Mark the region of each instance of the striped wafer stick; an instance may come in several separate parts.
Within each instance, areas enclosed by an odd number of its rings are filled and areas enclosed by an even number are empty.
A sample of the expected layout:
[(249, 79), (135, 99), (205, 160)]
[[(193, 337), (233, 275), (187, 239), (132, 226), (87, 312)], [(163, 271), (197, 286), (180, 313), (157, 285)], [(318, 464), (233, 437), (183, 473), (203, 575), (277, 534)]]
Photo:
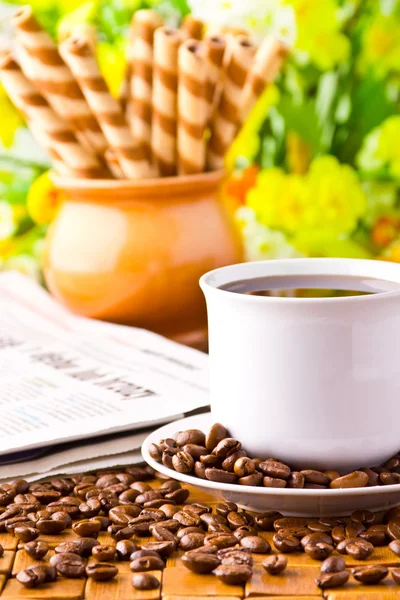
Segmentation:
[(59, 54), (57, 47), (47, 32), (43, 29), (34, 16), (31, 6), (27, 5), (20, 8), (12, 17), (11, 22), (17, 33), (17, 39), (20, 49), (18, 56), (22, 68), (25, 74), (45, 97), (57, 113), (67, 119), (70, 126), (73, 130), (79, 133), (89, 146), (102, 156), (107, 146), (104, 136), (79, 87)]
[(114, 177), (118, 179), (124, 179), (125, 177), (119, 163), (118, 157), (114, 149), (108, 148), (105, 153), (105, 157), (108, 165)]
[(207, 119), (207, 103), (205, 94), (206, 88), (207, 73), (206, 62), (202, 55), (202, 47), (200, 42), (196, 40), (188, 40), (181, 45), (179, 49), (178, 105), (178, 174), (193, 174), (203, 172), (205, 168), (205, 131)]
[(253, 65), (248, 74), (241, 98), (240, 103), (240, 115), (242, 123), (246, 119), (260, 96), (268, 85), (275, 79), (281, 68), (284, 60), (288, 53), (289, 49), (287, 45), (277, 38), (272, 37), (264, 40), (256, 54)]
[(153, 62), (153, 44), (154, 34), (157, 28), (163, 25), (161, 17), (155, 12), (151, 10), (140, 10), (135, 13), (132, 22), (132, 72), (130, 86), (130, 98), (131, 106), (129, 112), (129, 124), (134, 137), (143, 147), (149, 160), (151, 156), (151, 128), (152, 96)]
[(80, 86), (90, 107), (97, 119), (110, 146), (115, 152), (118, 158), (120, 166), (125, 176), (129, 178), (152, 177), (152, 171), (143, 149), (133, 138), (119, 102), (110, 93), (106, 83), (100, 71), (95, 55), (91, 46), (87, 41), (76, 38), (68, 38), (60, 47), (61, 54)]
[(206, 97), (209, 108), (209, 118), (211, 118), (214, 108), (217, 104), (219, 99), (220, 87), (218, 84), (220, 78), (226, 47), (226, 40), (221, 36), (213, 36), (204, 40), (205, 52), (205, 56), (207, 60), (208, 66), (206, 93)]
[(57, 171), (62, 174), (82, 178), (103, 178), (107, 176), (95, 153), (81, 146), (74, 133), (60, 116), (56, 114), (47, 101), (27, 78), (22, 71), (19, 65), (10, 52), (3, 52), (0, 57), (0, 75), (2, 83), (12, 101), (26, 118), (31, 129), (38, 142), (47, 150)]
[(180, 30), (162, 27), (155, 32), (154, 43), (153, 103), (152, 118), (152, 135), (151, 142), (153, 161), (160, 174), (164, 176), (172, 176), (177, 174), (177, 108), (178, 86), (178, 53), (179, 47), (183, 40), (184, 36)]
[(234, 139), (238, 128), (240, 115), (239, 110), (241, 93), (254, 58), (256, 47), (247, 37), (240, 36), (229, 38), (227, 56), (223, 71), (222, 92), (211, 123), (211, 135), (208, 147), (207, 159), (208, 167), (212, 170), (221, 169), (224, 165), (224, 156)]
[(203, 38), (204, 28), (204, 23), (200, 20), (196, 18), (189, 14), (189, 15), (185, 16), (182, 22), (181, 26), (182, 30), (186, 33), (188, 38), (193, 39), (201, 40)]

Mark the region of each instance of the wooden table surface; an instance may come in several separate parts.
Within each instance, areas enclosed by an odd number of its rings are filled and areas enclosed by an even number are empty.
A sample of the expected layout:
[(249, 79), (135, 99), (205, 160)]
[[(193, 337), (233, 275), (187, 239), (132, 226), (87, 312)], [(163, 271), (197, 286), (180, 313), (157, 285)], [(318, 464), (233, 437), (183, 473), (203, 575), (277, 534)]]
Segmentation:
[[(0, 580), (1, 592), (0, 597), (6, 600), (76, 600), (80, 599), (93, 600), (194, 600), (221, 598), (228, 600), (256, 597), (260, 600), (268, 598), (278, 598), (284, 600), (294, 597), (309, 600), (324, 596), (314, 582), (319, 573), (320, 563), (311, 559), (304, 553), (287, 554), (288, 566), (282, 575), (274, 576), (266, 574), (260, 564), (266, 555), (253, 555), (255, 565), (252, 579), (245, 587), (224, 585), (213, 575), (196, 575), (189, 571), (181, 564), (180, 553), (176, 553), (168, 561), (164, 572), (153, 572), (162, 584), (158, 590), (142, 592), (134, 590), (131, 583), (132, 575), (129, 568), (129, 562), (119, 562), (115, 563), (119, 570), (118, 576), (110, 582), (97, 582), (81, 579), (76, 580), (59, 577), (56, 582), (43, 585), (35, 589), (25, 589), (15, 578), (16, 572), (36, 562), (29, 558), (23, 549), (18, 548), (16, 539), (12, 534), (4, 533), (0, 535), (0, 542), (5, 550), (4, 555), (0, 560)], [(400, 588), (389, 575), (382, 584), (370, 586), (361, 585), (352, 578), (344, 587), (325, 591), (324, 597), (330, 600), (400, 600)], [(365, 561), (358, 561), (348, 556), (344, 556), (349, 567), (373, 564), (384, 564), (390, 567), (400, 567), (400, 558), (387, 548), (375, 548), (370, 558)], [(76, 539), (76, 535), (70, 529), (57, 536), (40, 536), (53, 548), (61, 542)], [(214, 498), (190, 486), (189, 502), (206, 502), (212, 505), (217, 504)], [(97, 538), (101, 544), (116, 544), (106, 532), (101, 532)], [(135, 542), (140, 545), (141, 541), (151, 541), (152, 538), (136, 538)], [(272, 533), (261, 533), (272, 544)], [(155, 487), (159, 487), (160, 481), (148, 482)], [(55, 550), (50, 550), (45, 559), (46, 561)]]

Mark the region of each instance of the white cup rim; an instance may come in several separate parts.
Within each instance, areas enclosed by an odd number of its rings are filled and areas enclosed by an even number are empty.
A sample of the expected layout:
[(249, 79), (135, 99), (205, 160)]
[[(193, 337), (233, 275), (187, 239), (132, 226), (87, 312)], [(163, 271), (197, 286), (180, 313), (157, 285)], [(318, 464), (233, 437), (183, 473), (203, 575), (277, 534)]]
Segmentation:
[[(251, 279), (264, 276), (291, 275), (325, 275), (348, 276), (363, 276), (400, 284), (400, 265), (394, 262), (374, 260), (338, 258), (291, 258), (240, 263), (215, 269), (204, 274), (200, 279), (199, 284), (205, 294), (233, 294), (227, 290), (220, 288), (225, 284), (243, 279)], [(270, 303), (284, 303), (297, 304), (318, 303), (369, 302), (380, 299), (400, 296), (400, 287), (398, 291), (391, 291), (355, 296), (349, 296), (325, 298), (293, 298), (236, 294), (243, 302)]]

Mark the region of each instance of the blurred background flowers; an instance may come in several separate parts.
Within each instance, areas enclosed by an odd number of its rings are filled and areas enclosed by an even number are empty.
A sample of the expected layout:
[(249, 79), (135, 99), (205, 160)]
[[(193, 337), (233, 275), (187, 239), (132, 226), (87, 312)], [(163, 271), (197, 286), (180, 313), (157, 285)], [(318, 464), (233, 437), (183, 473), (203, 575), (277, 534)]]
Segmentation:
[[(230, 175), (224, 192), (242, 230), (249, 259), (310, 256), (376, 257), (400, 262), (400, 0), (224, 0), (32, 0), (31, 4), (41, 22), (55, 38), (64, 38), (79, 27), (97, 33), (97, 52), (100, 65), (112, 92), (118, 94), (125, 68), (125, 51), (131, 17), (136, 9), (155, 7), (172, 26), (189, 12), (205, 21), (210, 32), (229, 27), (244, 29), (256, 37), (273, 31), (284, 37), (294, 49), (280, 78), (262, 97), (242, 129), (227, 158)], [(0, 269), (21, 269), (40, 280), (40, 257), (46, 228), (53, 218), (62, 199), (49, 180), (47, 158), (33, 143), (21, 119), (0, 87)], [(7, 17), (20, 2), (0, 3), (1, 35), (6, 39), (8, 32)]]

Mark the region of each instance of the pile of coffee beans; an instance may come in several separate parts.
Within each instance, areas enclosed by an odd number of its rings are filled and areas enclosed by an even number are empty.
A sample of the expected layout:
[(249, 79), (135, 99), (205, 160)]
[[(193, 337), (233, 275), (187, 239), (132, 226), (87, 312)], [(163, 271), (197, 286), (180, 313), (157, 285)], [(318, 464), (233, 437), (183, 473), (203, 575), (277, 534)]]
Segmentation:
[(319, 471), (311, 469), (293, 470), (286, 464), (275, 458), (250, 458), (242, 447), (241, 442), (231, 437), (223, 425), (215, 423), (207, 434), (195, 429), (177, 432), (172, 438), (160, 440), (159, 444), (151, 444), (149, 451), (151, 457), (168, 468), (177, 472), (220, 483), (279, 488), (316, 489), (335, 489), (400, 484), (400, 452), (381, 466), (363, 467), (356, 471), (342, 475), (334, 470)]
[[(243, 585), (252, 577), (254, 556), (259, 554), (264, 571), (271, 576), (284, 574), (287, 564), (287, 553), (302, 552), (321, 563), (321, 573), (316, 583), (322, 589), (343, 585), (349, 580), (350, 573), (343, 558), (345, 554), (363, 561), (372, 555), (375, 547), (388, 545), (391, 552), (400, 557), (400, 507), (379, 514), (363, 510), (354, 512), (350, 519), (333, 518), (307, 519), (285, 517), (277, 512), (253, 514), (230, 502), (221, 502), (213, 508), (209, 503), (188, 503), (189, 491), (172, 479), (161, 479), (157, 488), (148, 483), (157, 474), (149, 467), (131, 467), (120, 471), (77, 476), (30, 484), (21, 479), (0, 486), (0, 531), (14, 534), (27, 554), (38, 563), (17, 573), (17, 579), (24, 587), (31, 588), (52, 582), (59, 576), (72, 579), (87, 577), (99, 582), (109, 581), (117, 575), (119, 562), (129, 560), (133, 587), (139, 590), (156, 589), (161, 584), (151, 571), (163, 571), (170, 556), (179, 556), (183, 565), (196, 574), (212, 574), (229, 585)], [(370, 565), (353, 569), (354, 580), (366, 584), (382, 581), (389, 573), (384, 565)], [(48, 543), (39, 537), (43, 534), (59, 535), (68, 530), (74, 531), (76, 538), (71, 541), (60, 541), (50, 559), (46, 560), (49, 550)], [(97, 538), (101, 532), (107, 532), (116, 543), (102, 546)], [(193, 442), (193, 434), (185, 432), (177, 441)], [(400, 585), (400, 569), (392, 569), (391, 578)], [(226, 445), (232, 447), (230, 440)]]

